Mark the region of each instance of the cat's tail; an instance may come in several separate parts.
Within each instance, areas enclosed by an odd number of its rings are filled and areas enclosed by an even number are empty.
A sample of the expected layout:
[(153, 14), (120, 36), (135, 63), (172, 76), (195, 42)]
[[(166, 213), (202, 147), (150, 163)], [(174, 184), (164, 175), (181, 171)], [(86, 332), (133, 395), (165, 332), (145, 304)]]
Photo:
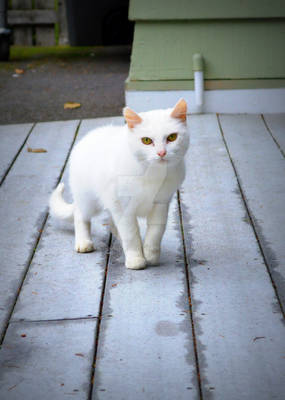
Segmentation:
[(63, 199), (64, 183), (60, 183), (56, 188), (51, 195), (49, 202), (50, 211), (51, 215), (57, 218), (70, 221), (71, 222), (73, 221), (74, 207), (73, 203), (68, 203)]

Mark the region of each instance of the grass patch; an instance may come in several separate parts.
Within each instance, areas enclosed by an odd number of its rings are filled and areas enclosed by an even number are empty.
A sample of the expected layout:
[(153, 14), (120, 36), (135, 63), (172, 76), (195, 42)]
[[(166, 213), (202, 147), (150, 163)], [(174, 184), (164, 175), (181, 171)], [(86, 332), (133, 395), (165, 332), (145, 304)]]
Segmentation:
[(85, 57), (89, 57), (91, 53), (98, 54), (102, 51), (103, 47), (95, 46), (97, 47), (74, 47), (66, 45), (64, 46), (50, 46), (46, 47), (40, 46), (11, 46), (10, 51), (10, 61), (22, 61), (35, 59), (48, 58), (70, 58)]

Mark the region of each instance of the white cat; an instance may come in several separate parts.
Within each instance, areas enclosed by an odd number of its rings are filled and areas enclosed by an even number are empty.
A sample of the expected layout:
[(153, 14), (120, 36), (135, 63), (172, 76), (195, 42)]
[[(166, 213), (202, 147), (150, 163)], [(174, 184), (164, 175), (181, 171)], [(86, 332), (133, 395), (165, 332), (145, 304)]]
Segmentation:
[[(142, 269), (148, 264), (153, 265), (159, 262), (161, 240), (165, 230), (167, 219), (169, 203), (173, 194), (183, 181), (185, 173), (184, 157), (189, 145), (189, 140), (186, 124), (187, 104), (182, 98), (173, 109), (157, 110), (137, 114), (128, 107), (124, 108), (123, 112), (126, 122), (124, 126), (107, 126), (95, 129), (88, 134), (77, 144), (72, 152), (70, 162), (70, 185), (74, 201), (73, 204), (66, 203), (62, 196), (64, 184), (60, 183), (51, 196), (50, 201), (50, 210), (52, 215), (62, 219), (73, 219), (75, 230), (75, 251), (80, 252), (89, 252), (94, 249), (90, 234), (90, 221), (92, 217), (104, 209), (108, 211), (110, 218), (111, 230), (120, 239), (125, 255), (125, 264), (127, 268), (136, 269)], [(138, 226), (137, 217), (147, 217), (147, 229), (143, 246), (141, 240)]]

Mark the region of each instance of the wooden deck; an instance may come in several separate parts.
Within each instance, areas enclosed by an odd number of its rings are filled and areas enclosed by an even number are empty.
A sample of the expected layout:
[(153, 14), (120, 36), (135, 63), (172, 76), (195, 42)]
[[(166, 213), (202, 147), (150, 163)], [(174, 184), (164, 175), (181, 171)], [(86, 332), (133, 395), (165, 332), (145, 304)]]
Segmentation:
[[(110, 235), (104, 218), (94, 221), (93, 228), (97, 252), (79, 255), (73, 251), (73, 229), (50, 218), (47, 209), (49, 195), (60, 179), (67, 180), (66, 164), (73, 144), (90, 129), (109, 122), (122, 123), (121, 118), (0, 126), (0, 210), (1, 232), (0, 324), (2, 344), (0, 352), (0, 400), (58, 400), (69, 398), (96, 400), (179, 400), (206, 399), (229, 400), (258, 400), (285, 399), (285, 329), (284, 320), (285, 298), (285, 115), (194, 115), (189, 118), (191, 145), (187, 159), (188, 174), (180, 193), (176, 195), (171, 204), (168, 227), (163, 241), (161, 265), (140, 271), (127, 270), (124, 266), (120, 246)], [(46, 149), (44, 153), (27, 152), (28, 147)]]

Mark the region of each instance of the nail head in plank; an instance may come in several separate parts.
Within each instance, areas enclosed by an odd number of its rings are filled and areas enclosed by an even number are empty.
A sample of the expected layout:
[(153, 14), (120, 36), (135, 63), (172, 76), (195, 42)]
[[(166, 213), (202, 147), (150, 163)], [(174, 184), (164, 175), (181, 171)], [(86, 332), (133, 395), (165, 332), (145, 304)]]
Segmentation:
[(284, 395), (285, 387), (284, 374), (285, 360), (282, 355), (284, 351), (284, 338), (285, 330), (280, 309), (251, 226), (245, 219), (245, 210), (238, 188), (236, 178), (220, 133), (216, 115), (190, 116), (189, 124), (191, 137), (191, 144), (187, 160), (187, 174), (181, 195), (183, 219), (187, 253), (190, 264), (190, 275), (194, 322), (195, 326), (203, 399), (211, 398), (236, 400), (242, 398), (246, 400), (275, 398), (281, 400)]
[(162, 252), (160, 265), (139, 271), (125, 269), (123, 262), (124, 258), (117, 241), (113, 247), (111, 253), (103, 311), (103, 317), (100, 328), (99, 344), (96, 363), (95, 384), (93, 391), (93, 399), (110, 399), (123, 400), (134, 399), (138, 400), (145, 399), (197, 399), (198, 395), (196, 369), (187, 291), (185, 280), (183, 252), (180, 229), (178, 222), (176, 199), (173, 199), (171, 207), (168, 225), (162, 244)]
[(10, 167), (13, 163), (15, 158), (23, 145), (27, 137), (33, 126), (33, 124), (20, 124), (16, 125), (1, 125), (0, 128), (1, 155), (0, 160), (0, 182), (4, 177)]
[[(48, 198), (59, 177), (74, 136), (78, 121), (40, 123), (35, 126), (23, 150), (17, 159), (12, 169), (0, 189), (0, 212), (1, 228), (0, 232), (1, 250), (0, 307), (1, 311), (0, 322), (0, 329), (3, 330), (16, 298), (18, 290), (23, 278), (30, 259), (34, 252), (34, 247), (37, 241), (47, 209)], [(29, 153), (26, 147), (37, 148), (44, 148), (47, 153)]]
[(95, 320), (86, 320), (71, 321), (26, 323), (10, 323), (0, 354), (1, 376), (0, 374), (1, 399), (10, 400), (26, 399), (33, 400), (60, 400), (73, 396), (77, 399), (85, 400), (88, 396), (94, 348)]
[(251, 214), (258, 237), (269, 268), (276, 286), (284, 309), (285, 309), (285, 272), (284, 268), (285, 260), (285, 215), (284, 211), (285, 197), (285, 162), (284, 158), (269, 134), (260, 116), (256, 115), (221, 115), (220, 119), (225, 139), (227, 143), (231, 157), (235, 166), (244, 195)]

